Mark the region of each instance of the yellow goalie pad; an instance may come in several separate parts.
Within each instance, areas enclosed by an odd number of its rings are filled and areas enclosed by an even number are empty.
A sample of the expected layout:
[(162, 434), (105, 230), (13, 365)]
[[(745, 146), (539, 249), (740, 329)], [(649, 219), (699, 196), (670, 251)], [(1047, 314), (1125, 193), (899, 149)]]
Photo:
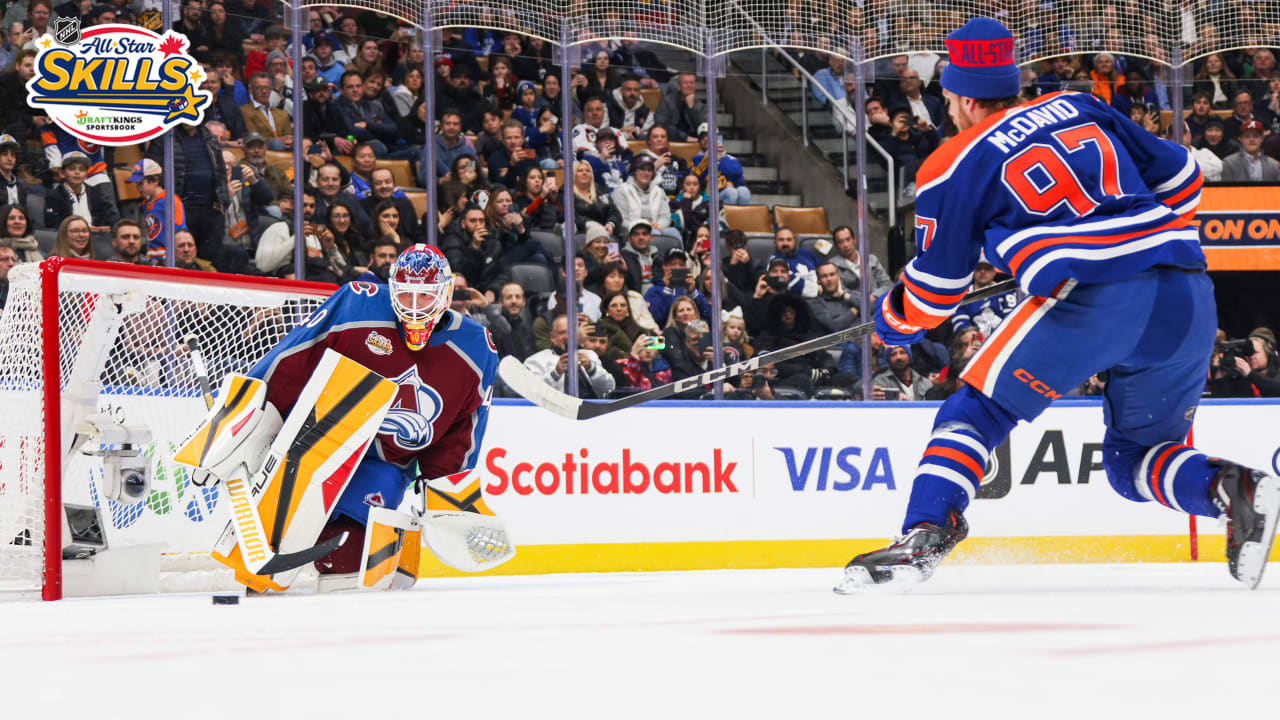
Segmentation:
[[(277, 433), (263, 459), (230, 455), (237, 462), (228, 470), (223, 463), (215, 469), (197, 465), (222, 479), (232, 517), (210, 556), (235, 570), (239, 581), (255, 589), (286, 590), (298, 568), (328, 553), (314, 544), (365, 453), (396, 393), (395, 384), (336, 352), (326, 351)], [(228, 410), (228, 418), (207, 434), (198, 429), (174, 458), (180, 462), (207, 461), (211, 452), (219, 447), (221, 433), (233, 431), (238, 413)], [(236, 378), (227, 378), (222, 388), (223, 407), (239, 408)], [(251, 378), (239, 378), (260, 385), (261, 404), (265, 404), (265, 384)]]
[(385, 508), (371, 508), (366, 528), (364, 548), (359, 576), (359, 590), (410, 589), (416, 581), (420, 556), (421, 532), (418, 523), (409, 515)]

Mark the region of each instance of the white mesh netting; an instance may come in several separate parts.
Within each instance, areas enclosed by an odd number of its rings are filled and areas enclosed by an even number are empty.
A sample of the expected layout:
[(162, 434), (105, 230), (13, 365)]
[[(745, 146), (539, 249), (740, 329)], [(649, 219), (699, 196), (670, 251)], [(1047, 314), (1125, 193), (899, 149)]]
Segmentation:
[[(1019, 41), (1019, 62), (1030, 62), (1063, 54), (1111, 52), (1169, 65), (1180, 56), (1185, 64), (1214, 52), (1280, 45), (1280, 0), (1239, 1), (1169, 0), (898, 0), (508, 0), (484, 2), (428, 0), (432, 28), (479, 28), (523, 33), (558, 45), (562, 22), (569, 25), (570, 44), (579, 45), (610, 39), (629, 39), (667, 44), (702, 54), (709, 33), (719, 54), (772, 45), (841, 53), (852, 60), (852, 41), (861, 40), (868, 60), (904, 53), (945, 53), (944, 36), (979, 14), (999, 19), (1013, 30)], [(337, 4), (385, 13), (421, 28), (424, 4), (410, 0), (370, 0)], [(303, 3), (302, 7), (324, 7), (334, 3)]]
[[(43, 565), (45, 482), (44, 441), (47, 432), (60, 432), (63, 439), (63, 502), (99, 508), (108, 547), (155, 545), (166, 553), (204, 555), (227, 521), (219, 489), (192, 485), (185, 470), (167, 459), (206, 411), (182, 338), (194, 334), (200, 338), (214, 387), (227, 372), (244, 372), (323, 301), (324, 294), (274, 290), (267, 284), (256, 287), (194, 284), (157, 269), (142, 276), (106, 277), (75, 269), (44, 277), (59, 281), (57, 317), (62, 398), (60, 430), (43, 405), (42, 338), (54, 319), (42, 317), (40, 297), (41, 266), (24, 264), (12, 270), (10, 299), (0, 322), (0, 384), (0, 526), (0, 589), (30, 591), (40, 588)], [(102, 497), (103, 462), (70, 447), (74, 425), (86, 412), (107, 411), (118, 423), (142, 426), (153, 435), (143, 452), (152, 471), (151, 491), (140, 503), (124, 504)], [(72, 398), (99, 382), (88, 407)]]

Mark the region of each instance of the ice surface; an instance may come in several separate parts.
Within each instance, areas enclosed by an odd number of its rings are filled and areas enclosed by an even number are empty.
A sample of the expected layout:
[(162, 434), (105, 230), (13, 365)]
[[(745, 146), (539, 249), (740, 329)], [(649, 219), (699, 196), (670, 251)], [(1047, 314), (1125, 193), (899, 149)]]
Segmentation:
[(834, 595), (837, 569), (496, 577), (425, 580), (413, 592), (245, 598), (236, 606), (212, 606), (209, 594), (0, 604), (0, 718), (221, 718), (617, 718), (797, 718), (924, 717), (928, 718), (1191, 717), (1259, 710), (1276, 717), (1275, 675), (1280, 664), (1280, 567), (1254, 592), (1243, 591), (1217, 562), (1167, 565), (943, 566), (932, 580), (906, 594)]

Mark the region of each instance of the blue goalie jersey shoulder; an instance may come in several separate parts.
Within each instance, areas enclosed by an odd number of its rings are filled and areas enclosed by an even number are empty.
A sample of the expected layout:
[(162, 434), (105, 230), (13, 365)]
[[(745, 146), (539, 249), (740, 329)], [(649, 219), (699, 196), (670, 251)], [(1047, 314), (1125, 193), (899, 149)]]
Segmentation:
[(1024, 292), (1044, 297), (1069, 278), (1085, 284), (1124, 280), (1157, 264), (1201, 270), (1206, 265), (1196, 229), (1190, 225), (1204, 180), (1193, 155), (1181, 146), (1159, 139), (1092, 95), (1060, 91), (995, 114), (943, 144), (925, 162), (917, 175), (916, 257), (907, 265), (904, 283), (906, 320), (916, 325), (934, 327), (954, 310), (971, 282), (972, 272), (982, 250), (997, 268), (1016, 277)]

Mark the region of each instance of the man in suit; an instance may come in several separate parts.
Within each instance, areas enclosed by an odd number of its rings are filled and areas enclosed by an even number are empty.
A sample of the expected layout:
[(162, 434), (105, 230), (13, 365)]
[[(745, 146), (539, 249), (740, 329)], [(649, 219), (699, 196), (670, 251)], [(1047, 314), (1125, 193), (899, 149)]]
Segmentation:
[(248, 132), (256, 133), (267, 139), (267, 149), (280, 151), (292, 149), (293, 133), (290, 116), (282, 109), (271, 107), (270, 100), (272, 89), (272, 81), (265, 72), (258, 72), (250, 80), (251, 103), (239, 107)]
[(1280, 182), (1280, 163), (1261, 153), (1263, 138), (1263, 126), (1257, 119), (1249, 119), (1242, 124), (1240, 132), (1240, 142), (1243, 149), (1223, 159), (1222, 181), (1227, 182)]
[(911, 109), (913, 117), (912, 125), (921, 131), (935, 130), (941, 126), (943, 119), (943, 105), (941, 100), (931, 95), (926, 95), (921, 92), (922, 84), (918, 72), (913, 68), (909, 68), (904, 71), (899, 84), (898, 104), (905, 105)]

